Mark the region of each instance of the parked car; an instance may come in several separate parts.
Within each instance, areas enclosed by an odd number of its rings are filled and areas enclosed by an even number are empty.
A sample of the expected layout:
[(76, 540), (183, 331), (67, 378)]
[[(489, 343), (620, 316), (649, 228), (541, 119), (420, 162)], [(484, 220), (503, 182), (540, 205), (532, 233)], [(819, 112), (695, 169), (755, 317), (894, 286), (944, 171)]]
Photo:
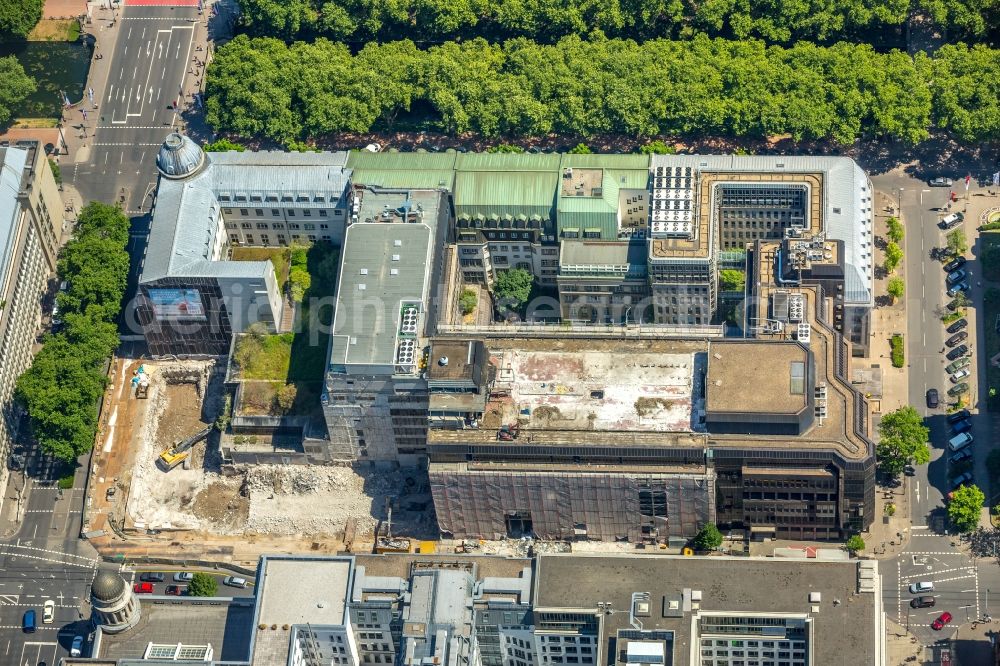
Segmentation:
[(926, 581), (918, 581), (910, 584), (908, 589), (911, 594), (922, 594), (932, 592), (934, 591), (934, 586), (932, 582)]
[(969, 459), (973, 457), (973, 450), (970, 448), (965, 448), (950, 456), (948, 460), (949, 464), (953, 465)]
[(933, 187), (953, 187), (953, 180), (946, 177), (940, 176), (934, 178), (929, 181), (929, 185)]
[[(946, 419), (948, 423), (956, 423), (960, 421), (968, 419), (971, 415), (968, 409), (964, 409), (949, 415)], [(962, 360), (968, 361), (968, 358)]]
[(53, 623), (54, 621), (55, 603), (53, 599), (49, 599), (44, 602), (43, 607), (43, 623), (48, 624)]
[(927, 390), (926, 395), (926, 403), (928, 408), (934, 409), (939, 406), (939, 394), (936, 388), (932, 388)]
[(963, 379), (971, 375), (969, 368), (962, 368), (950, 376), (951, 383), (956, 383)]
[(959, 299), (955, 298), (946, 305), (947, 309), (951, 311), (956, 311), (960, 305)]
[(956, 283), (949, 287), (946, 294), (950, 297), (954, 297), (960, 292), (965, 292), (970, 289), (970, 285), (968, 281)]
[(962, 368), (968, 366), (972, 360), (968, 357), (963, 357), (947, 365), (945, 369), (946, 373), (951, 374)]
[(952, 397), (956, 397), (968, 392), (969, 390), (969, 385), (964, 382), (957, 384), (948, 390), (948, 395)]
[(967, 447), (971, 446), (974, 441), (972, 434), (965, 432), (967, 433), (960, 433), (950, 438), (947, 444), (948, 450), (953, 453), (957, 452)]
[(968, 260), (963, 256), (959, 256), (951, 261), (944, 265), (945, 272), (949, 273), (963, 266)]
[(967, 276), (967, 272), (963, 269), (958, 269), (947, 274), (946, 281), (950, 284), (957, 282), (961, 280)]
[(37, 630), (36, 617), (36, 611), (33, 609), (28, 609), (23, 613), (22, 620), (22, 631), (25, 633), (33, 633)]
[(173, 575), (173, 582), (189, 582), (193, 579), (193, 574), (189, 572), (178, 572)]
[(70, 651), (70, 657), (78, 657), (82, 656), (83, 644), (84, 640), (83, 636), (74, 636), (71, 646)]
[(961, 224), (964, 220), (964, 216), (960, 211), (946, 216), (940, 221), (939, 225), (943, 230), (951, 229)]
[(946, 329), (948, 333), (955, 333), (964, 329), (967, 327), (968, 323), (967, 319), (961, 318), (950, 325)]
[(141, 582), (139, 583), (135, 583), (133, 587), (134, 592), (138, 594), (152, 594), (154, 590), (152, 583), (146, 582)]
[(936, 603), (935, 597), (931, 596), (924, 596), (911, 599), (910, 604), (911, 608), (925, 608), (934, 607)]
[(916, 469), (911, 465), (908, 464), (904, 466), (904, 474), (907, 476), (916, 476)]
[(173, 595), (180, 596), (185, 595), (187, 591), (187, 587), (178, 585), (168, 585), (165, 589), (165, 594), (169, 595)]
[(223, 580), (223, 584), (227, 586), (239, 588), (246, 588), (248, 584), (246, 579), (239, 577), (232, 576), (228, 576)]
[(937, 630), (941, 630), (945, 626), (953, 619), (951, 614), (948, 612), (943, 612), (931, 625), (932, 629)]
[(964, 420), (956, 423), (952, 425), (952, 433), (957, 434), (967, 432), (972, 429), (972, 423), (968, 420)]
[(145, 572), (140, 575), (139, 578), (140, 581), (149, 582), (163, 582), (165, 579), (165, 574), (158, 572)]
[(957, 489), (965, 485), (973, 483), (974, 478), (972, 471), (966, 472), (951, 480), (951, 484), (952, 490)]
[(960, 331), (949, 337), (946, 341), (946, 345), (949, 347), (953, 347), (959, 343), (965, 341), (968, 337), (968, 333), (965, 331)]
[(964, 344), (949, 350), (945, 357), (949, 360), (954, 360), (958, 358), (966, 355), (969, 351), (968, 347)]

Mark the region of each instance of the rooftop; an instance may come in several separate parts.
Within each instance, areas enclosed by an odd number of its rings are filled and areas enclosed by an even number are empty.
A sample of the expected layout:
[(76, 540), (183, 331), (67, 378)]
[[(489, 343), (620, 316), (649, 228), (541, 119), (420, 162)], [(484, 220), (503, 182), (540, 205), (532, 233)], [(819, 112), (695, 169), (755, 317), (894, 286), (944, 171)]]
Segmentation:
[[(771, 182), (809, 182), (812, 186), (808, 215), (812, 231), (826, 231), (828, 239), (844, 241), (845, 287), (845, 300), (850, 303), (873, 305), (873, 194), (868, 176), (851, 158), (832, 156), (745, 156), (723, 155), (660, 155), (652, 157), (651, 167), (689, 167), (701, 174), (714, 174), (713, 178), (703, 178), (696, 213), (704, 226), (711, 195), (707, 185), (712, 182), (744, 181)], [(680, 247), (672, 240), (657, 240), (651, 242), (652, 257), (686, 256), (697, 248), (682, 243)]]
[(134, 628), (119, 634), (104, 634), (101, 639), (100, 654), (93, 656), (105, 659), (138, 659), (143, 657), (150, 643), (159, 644), (211, 645), (216, 661), (248, 661), (248, 647), (253, 629), (253, 607), (250, 603), (197, 602), (190, 599), (173, 597), (161, 598), (146, 596), (141, 599), (141, 618)]
[(806, 374), (810, 352), (797, 342), (773, 342), (743, 341), (721, 342), (711, 341), (709, 345), (706, 391), (706, 410), (714, 412), (752, 412), (796, 414), (808, 405), (808, 378)]
[[(12, 147), (0, 147), (0, 279), (8, 274), (8, 264), (13, 258), (13, 247), (17, 240), (17, 226), (21, 209), (19, 198), (24, 170), (28, 163), (28, 150)], [(0, 282), (0, 294), (5, 286)]]
[(473, 340), (459, 340), (439, 339), (432, 342), (427, 372), (429, 381), (454, 381), (474, 382), (478, 381), (477, 365), (482, 364), (485, 348), (481, 341)]
[[(491, 352), (491, 361), (498, 369), (492, 393), (497, 396), (488, 407), (490, 412), (500, 414), (498, 426), (517, 422), (525, 429), (553, 429), (673, 432), (691, 429), (693, 355), (635, 352), (625, 357), (600, 351), (552, 352), (505, 349)], [(485, 418), (484, 427), (490, 427), (493, 419)]]
[[(302, 624), (323, 625), (340, 625), (344, 622), (346, 605), (350, 597), (350, 588), (353, 575), (353, 560), (348, 557), (341, 558), (329, 557), (267, 556), (262, 558), (257, 583), (258, 606), (254, 624), (285, 626)], [(283, 665), (287, 662), (290, 633), (286, 631), (273, 631), (269, 630), (255, 632), (252, 663), (258, 666)]]
[[(411, 373), (416, 367), (417, 338), (423, 334), (434, 245), (432, 226), (437, 224), (439, 194), (419, 198), (413, 192), (378, 198), (369, 193), (364, 196), (368, 201), (393, 202), (396, 209), (406, 201), (422, 206), (422, 221), (357, 223), (347, 227), (342, 255), (341, 272), (338, 281), (337, 303), (330, 352), (330, 364), (344, 366), (407, 366)], [(413, 341), (407, 349), (403, 349), (404, 339)], [(375, 203), (379, 210), (390, 203)]]
[(222, 207), (262, 207), (287, 196), (295, 197), (297, 207), (309, 206), (324, 207), (343, 198), (350, 178), (350, 170), (345, 168), (347, 152), (293, 153), (277, 151), (224, 152), (209, 153), (200, 169), (188, 175), (160, 179), (140, 282), (147, 283), (171, 276), (205, 277), (262, 278), (271, 267), (267, 261), (243, 262), (220, 261), (219, 252), (226, 243), (225, 232), (218, 220)]
[(645, 272), (646, 264), (646, 250), (644, 242), (632, 242), (589, 240), (570, 240), (561, 240), (561, 247), (559, 259), (561, 272), (568, 270), (572, 271), (577, 268), (585, 270), (597, 266), (609, 266), (629, 268)]
[[(632, 629), (629, 612), (634, 592), (649, 594), (649, 610), (639, 618), (645, 631), (673, 631), (671, 665), (696, 666), (689, 656), (696, 653), (698, 624), (693, 620), (717, 613), (768, 615), (789, 614), (807, 618), (814, 664), (868, 665), (876, 662), (881, 606), (879, 585), (874, 592), (859, 592), (859, 561), (829, 562), (723, 557), (699, 558), (646, 555), (585, 556), (575, 555), (542, 555), (537, 558), (535, 603), (536, 613), (541, 609), (584, 609), (594, 613), (600, 604), (607, 604), (616, 612), (602, 614), (602, 642), (606, 651), (608, 639), (615, 637), (618, 631)], [(676, 610), (668, 608), (670, 600), (681, 602)], [(700, 592), (700, 602), (693, 599), (694, 591)]]

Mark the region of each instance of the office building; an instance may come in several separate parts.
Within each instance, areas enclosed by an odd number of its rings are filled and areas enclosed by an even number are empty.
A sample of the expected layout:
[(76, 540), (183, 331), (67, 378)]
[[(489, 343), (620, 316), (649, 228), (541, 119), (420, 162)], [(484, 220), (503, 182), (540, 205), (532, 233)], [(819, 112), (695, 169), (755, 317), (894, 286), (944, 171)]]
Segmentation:
[(64, 207), (44, 150), (37, 142), (18, 142), (15, 146), (0, 147), (0, 349), (0, 419), (0, 484), (6, 486), (9, 459), (17, 466), (25, 464), (22, 457), (12, 460), (10, 455), (19, 415), (13, 400), (14, 391), (18, 377), (32, 364), (32, 349), (43, 323), (42, 304), (51, 281), (55, 276), (57, 255), (64, 235)]
[(834, 303), (817, 297), (817, 288), (804, 286), (796, 292), (798, 324), (751, 339), (696, 340), (559, 338), (546, 335), (484, 339), (494, 379), (468, 394), (462, 427), (435, 427), (428, 431), (429, 474), (440, 531), (455, 538), (496, 538), (532, 535), (545, 539), (572, 540), (586, 539), (659, 543), (692, 536), (706, 521), (749, 531), (756, 538), (842, 539), (869, 526), (874, 519), (875, 461), (866, 401), (845, 378), (850, 345), (831, 326)]
[(185, 136), (170, 133), (156, 157), (159, 174), (148, 243), (141, 270), (135, 316), (143, 330), (151, 355), (223, 355), (228, 353), (232, 337), (258, 321), (273, 332), (280, 321), (286, 303), (270, 261), (231, 261), (230, 249), (239, 246), (279, 247), (296, 243), (325, 242), (342, 244), (350, 210), (350, 172), (346, 167), (347, 153), (232, 152), (207, 154)]
[(146, 596), (142, 611), (158, 618), (112, 636), (96, 631), (92, 658), (66, 658), (65, 665), (135, 666), (179, 661), (254, 666), (366, 665), (433, 666), (620, 666), (643, 664), (667, 666), (885, 666), (885, 622), (879, 564), (872, 560), (829, 559), (824, 552), (819, 559), (696, 557), (631, 553), (603, 555), (557, 554), (529, 558), (450, 555), (263, 556), (258, 566), (254, 597), (229, 601)]
[(428, 410), (425, 347), (436, 318), (437, 301), (432, 289), (442, 285), (441, 270), (443, 235), (447, 232), (448, 210), (439, 191), (359, 189), (356, 194), (358, 221), (348, 227), (344, 242), (328, 368), (322, 400), (334, 458), (416, 466), (422, 463), (425, 448)]

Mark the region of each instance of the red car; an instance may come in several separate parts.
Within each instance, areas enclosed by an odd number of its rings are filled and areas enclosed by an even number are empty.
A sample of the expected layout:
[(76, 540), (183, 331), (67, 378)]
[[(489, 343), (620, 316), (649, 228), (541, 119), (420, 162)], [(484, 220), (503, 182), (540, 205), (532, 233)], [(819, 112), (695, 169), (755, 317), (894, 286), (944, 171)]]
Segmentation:
[(170, 595), (174, 595), (178, 596), (185, 595), (187, 589), (185, 586), (173, 585), (168, 585), (165, 590), (165, 594)]
[(138, 583), (135, 583), (133, 587), (134, 592), (140, 594), (152, 594), (154, 590), (153, 589), (153, 584), (148, 582), (142, 582)]
[(932, 629), (936, 630), (940, 630), (952, 620), (953, 616), (948, 612), (943, 612), (931, 625)]

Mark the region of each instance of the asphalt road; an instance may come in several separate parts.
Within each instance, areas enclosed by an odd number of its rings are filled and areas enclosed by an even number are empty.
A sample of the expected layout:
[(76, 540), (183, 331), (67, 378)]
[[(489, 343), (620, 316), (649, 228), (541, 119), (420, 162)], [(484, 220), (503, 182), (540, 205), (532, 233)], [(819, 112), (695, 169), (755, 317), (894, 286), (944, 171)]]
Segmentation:
[(155, 159), (159, 146), (177, 119), (177, 112), (173, 108), (195, 56), (202, 59), (205, 55), (196, 51), (193, 41), (195, 23), (199, 18), (197, 6), (126, 6), (118, 14), (119, 32), (112, 54), (101, 54), (110, 59), (108, 79), (94, 86), (96, 110), (88, 103), (86, 122), (81, 111), (73, 123), (92, 136), (87, 160), (76, 165), (74, 184), (86, 200), (119, 201), (124, 197), (126, 211), (148, 209), (156, 179)]
[[(933, 248), (946, 246), (945, 231), (938, 228), (951, 189), (928, 187), (926, 182), (898, 172), (871, 177), (877, 189), (892, 194), (899, 202), (906, 230), (905, 255), (908, 338), (906, 348), (909, 375), (908, 400), (925, 418), (930, 431), (932, 457), (929, 465), (917, 467), (915, 476), (904, 478), (904, 491), (909, 494), (912, 523), (908, 548), (898, 559), (884, 563), (884, 598), (887, 614), (926, 645), (953, 635), (957, 625), (1000, 612), (1000, 568), (992, 559), (971, 559), (959, 545), (958, 538), (948, 535), (945, 495), (951, 490), (946, 447), (949, 432), (945, 409), (951, 400), (945, 393), (952, 385), (943, 369), (949, 362), (941, 351), (948, 336), (938, 311), (952, 299), (945, 294), (945, 276), (941, 262), (930, 257)], [(967, 312), (969, 339), (964, 342), (972, 351), (972, 374), (968, 379), (974, 406), (981, 391), (977, 370), (980, 364), (978, 337), (983, 334), (978, 315), (983, 291), (976, 284), (981, 271), (977, 258), (970, 253), (965, 267), (970, 273), (972, 307)], [(975, 439), (975, 478), (985, 485), (984, 459), (994, 438), (989, 417), (973, 409), (973, 435)], [(911, 609), (908, 585), (919, 580), (934, 582), (935, 608)], [(945, 610), (954, 616), (952, 623), (941, 631), (934, 631), (929, 624)], [(935, 387), (941, 395), (941, 405), (937, 410), (926, 407), (926, 391)], [(963, 228), (974, 247), (976, 219), (967, 218)], [(965, 194), (964, 184), (953, 188), (960, 196)], [(967, 171), (944, 174), (957, 179)], [(963, 210), (961, 199), (951, 210)], [(974, 195), (978, 189), (974, 185), (969, 194)]]
[[(83, 619), (90, 615), (86, 600), (97, 563), (96, 554), (87, 543), (79, 540), (81, 508), (83, 501), (82, 481), (84, 470), (78, 471), (75, 489), (62, 491), (55, 485), (61, 469), (32, 451), (28, 454), (27, 479), (22, 500), (25, 504), (22, 520), (13, 536), (0, 542), (0, 663), (16, 666), (27, 664), (34, 666), (41, 662), (51, 665), (68, 655), (69, 646), (76, 635), (86, 635), (89, 629)], [(37, 632), (30, 634), (22, 632), (22, 618), (27, 609), (35, 609), (37, 617)], [(54, 622), (50, 624), (42, 624), (42, 606), (48, 598), (55, 602)]]

